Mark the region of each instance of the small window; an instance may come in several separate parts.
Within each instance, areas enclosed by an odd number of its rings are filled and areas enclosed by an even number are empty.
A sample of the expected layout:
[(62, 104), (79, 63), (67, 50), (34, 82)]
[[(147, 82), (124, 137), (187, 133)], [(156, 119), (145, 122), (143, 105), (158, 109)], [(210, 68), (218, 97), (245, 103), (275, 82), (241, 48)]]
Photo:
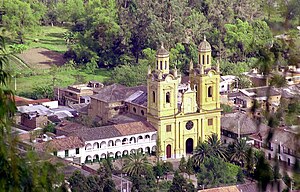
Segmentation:
[(207, 55), (207, 64), (209, 64), (209, 55)]
[(76, 154), (79, 154), (79, 148), (76, 148)]
[(159, 69), (159, 62), (157, 60), (157, 69)]
[(205, 57), (206, 56), (202, 55), (202, 63), (204, 66), (205, 62), (204, 64)]
[(65, 150), (65, 157), (68, 157), (69, 155), (69, 151), (67, 150)]
[(55, 151), (53, 152), (54, 156), (57, 156), (57, 151)]
[(144, 117), (144, 112), (145, 111), (141, 110), (141, 113)]
[(165, 69), (167, 69), (167, 61), (165, 61)]
[(153, 103), (155, 103), (155, 92), (153, 90), (152, 95)]
[(162, 71), (163, 67), (163, 63), (164, 62), (160, 61), (160, 68)]
[(171, 125), (166, 125), (166, 132), (171, 132)]
[(136, 113), (136, 109), (137, 108), (133, 107), (133, 112)]
[(209, 126), (213, 125), (213, 119), (208, 119), (208, 124)]
[(170, 103), (170, 92), (167, 92), (166, 95), (166, 103)]
[(213, 95), (213, 93), (212, 86), (209, 86), (208, 89), (208, 97), (212, 97)]

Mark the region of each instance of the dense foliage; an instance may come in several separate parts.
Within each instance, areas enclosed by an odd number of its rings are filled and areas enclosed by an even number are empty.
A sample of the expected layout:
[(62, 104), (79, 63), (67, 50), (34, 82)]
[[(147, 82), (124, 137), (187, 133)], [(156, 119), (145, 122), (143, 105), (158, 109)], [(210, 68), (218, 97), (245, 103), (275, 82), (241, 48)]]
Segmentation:
[[(205, 34), (212, 45), (214, 58), (221, 60), (221, 70), (223, 74), (239, 75), (255, 66), (264, 69), (261, 65), (262, 49), (271, 49), (275, 56), (271, 61), (277, 60), (284, 64), (295, 64), (299, 54), (296, 50), (297, 45), (292, 41), (287, 43), (273, 39), (273, 35), (279, 33), (288, 33), (294, 37), (296, 33), (292, 29), (299, 24), (300, 6), (297, 0), (286, 1), (282, 0), (263, 1), (251, 0), (244, 1), (232, 0), (210, 0), (196, 1), (192, 0), (186, 1), (177, 0), (169, 1), (162, 1), (112, 0), (106, 1), (100, 0), (58, 0), (54, 1), (48, 0), (14, 0), (5, 2), (3, 6), (7, 10), (3, 16), (3, 30), (12, 40), (18, 39), (20, 43), (25, 43), (25, 37), (38, 30), (40, 25), (60, 25), (69, 26), (70, 31), (65, 33), (64, 37), (69, 48), (65, 55), (68, 59), (73, 59), (77, 65), (87, 65), (89, 69), (93, 70), (95, 66), (110, 68), (121, 66), (112, 72), (112, 81), (128, 85), (137, 85), (145, 82), (136, 74), (143, 75), (142, 71), (148, 65), (152, 65), (154, 53), (149, 59), (149, 50), (156, 50), (162, 41), (170, 52), (171, 66), (177, 66), (183, 73), (187, 73), (188, 65), (191, 59), (195, 62), (197, 61), (197, 47)], [(130, 71), (124, 77), (124, 72)], [(240, 80), (245, 83), (245, 79)]]

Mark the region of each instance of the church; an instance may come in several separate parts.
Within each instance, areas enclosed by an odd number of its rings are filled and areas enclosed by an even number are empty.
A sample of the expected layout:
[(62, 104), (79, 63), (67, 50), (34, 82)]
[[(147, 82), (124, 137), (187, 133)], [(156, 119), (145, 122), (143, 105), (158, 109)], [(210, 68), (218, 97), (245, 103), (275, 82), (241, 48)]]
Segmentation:
[[(91, 102), (88, 108), (88, 116), (99, 121), (103, 124), (127, 127), (129, 131), (133, 129), (144, 131), (143, 133), (135, 132), (135, 137), (141, 144), (145, 141), (149, 142), (149, 136), (154, 134), (152, 130), (156, 130), (154, 142), (149, 146), (136, 150), (149, 153), (155, 151), (163, 160), (170, 159), (177, 159), (192, 153), (198, 143), (207, 139), (212, 133), (216, 133), (220, 138), (220, 121), (221, 115), (219, 87), (220, 81), (219, 63), (214, 68), (212, 65), (211, 46), (205, 37), (198, 47), (198, 62), (195, 66), (191, 61), (189, 68), (189, 76), (183, 78), (176, 68), (170, 70), (169, 53), (162, 44), (157, 51), (156, 56), (155, 69), (148, 68), (147, 79), (147, 85), (132, 87), (126, 87), (121, 85), (115, 84), (102, 88), (99, 92), (91, 97)], [(127, 138), (129, 142), (124, 141), (124, 147), (138, 147)], [(138, 121), (143, 122), (144, 128), (134, 127), (132, 123)], [(149, 129), (151, 133), (146, 139), (142, 135)], [(105, 148), (107, 154), (110, 154), (110, 148)], [(121, 149), (119, 154), (124, 154)], [(183, 79), (188, 79), (184, 83)], [(149, 151), (150, 148), (154, 150)], [(152, 142), (152, 136), (150, 141)]]
[(215, 133), (220, 137), (220, 122), (221, 114), (219, 88), (220, 76), (218, 63), (214, 69), (211, 64), (211, 46), (204, 36), (204, 41), (199, 44), (198, 51), (198, 63), (195, 67), (191, 61), (189, 71), (189, 81), (186, 90), (180, 92), (179, 87), (181, 82), (181, 78), (176, 69), (170, 70), (169, 57), (169, 53), (162, 45), (156, 54), (156, 68), (152, 70), (151, 68), (148, 69), (147, 84), (147, 121), (151, 123), (157, 130), (158, 135), (157, 140), (157, 151), (162, 159), (175, 158), (180, 158), (192, 153), (199, 141), (203, 142), (210, 134)]

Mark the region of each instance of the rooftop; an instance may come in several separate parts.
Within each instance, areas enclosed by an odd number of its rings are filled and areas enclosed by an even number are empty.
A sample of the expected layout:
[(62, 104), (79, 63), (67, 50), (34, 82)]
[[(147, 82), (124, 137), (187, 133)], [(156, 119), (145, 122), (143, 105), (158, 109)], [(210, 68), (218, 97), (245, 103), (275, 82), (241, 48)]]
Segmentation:
[(72, 135), (77, 135), (75, 136), (81, 137), (86, 141), (90, 141), (94, 140), (105, 139), (116, 137), (126, 136), (130, 135), (139, 134), (150, 132), (154, 132), (157, 130), (151, 125), (145, 121), (138, 121), (136, 122), (132, 122), (115, 125), (104, 126), (100, 127), (90, 128), (86, 128), (80, 129), (75, 132), (72, 133)]
[(54, 139), (46, 142), (38, 143), (35, 144), (35, 147), (37, 151), (59, 151), (71, 149), (79, 148), (84, 146), (84, 143), (79, 137), (75, 136), (68, 136), (70, 137), (66, 137)]
[(253, 119), (248, 115), (244, 113), (237, 112), (235, 113), (228, 113), (221, 117), (221, 128), (223, 129), (237, 134), (238, 132), (238, 127), (240, 127), (240, 134), (244, 135), (248, 135), (256, 133), (260, 131), (261, 130), (267, 130), (268, 128), (268, 126), (264, 124), (260, 124)]
[(101, 100), (107, 102), (112, 102), (123, 101), (125, 100), (138, 91), (147, 92), (147, 87), (145, 86), (128, 87), (118, 84), (112, 84), (112, 85), (104, 87), (102, 90), (100, 90), (98, 94), (92, 96), (90, 97), (99, 100)]

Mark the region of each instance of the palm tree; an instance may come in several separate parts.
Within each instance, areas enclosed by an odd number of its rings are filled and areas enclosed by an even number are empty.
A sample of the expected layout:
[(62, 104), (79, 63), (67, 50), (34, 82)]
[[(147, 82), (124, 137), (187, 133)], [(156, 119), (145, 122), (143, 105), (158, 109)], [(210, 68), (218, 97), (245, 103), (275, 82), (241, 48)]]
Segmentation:
[(238, 162), (240, 165), (244, 166), (244, 162), (248, 161), (247, 160), (247, 152), (250, 147), (246, 142), (246, 140), (242, 139), (239, 140), (234, 142), (233, 147), (232, 153), (231, 153), (230, 157), (230, 161)]
[(149, 163), (146, 156), (140, 153), (134, 153), (127, 157), (126, 158), (124, 161), (125, 162), (124, 164), (123, 171), (127, 173), (128, 175), (133, 176), (135, 175), (140, 176), (140, 175), (145, 173), (148, 167), (151, 166), (151, 163)]
[(200, 142), (197, 146), (193, 154), (192, 158), (194, 162), (194, 165), (199, 167), (202, 162), (203, 164), (203, 162), (205, 158), (205, 157), (209, 157), (211, 154), (211, 147), (205, 142)]
[(207, 144), (210, 146), (211, 150), (211, 156), (217, 157), (221, 158), (225, 160), (227, 159), (226, 149), (218, 137), (218, 135), (214, 133), (213, 135), (212, 133), (212, 135), (208, 137)]

